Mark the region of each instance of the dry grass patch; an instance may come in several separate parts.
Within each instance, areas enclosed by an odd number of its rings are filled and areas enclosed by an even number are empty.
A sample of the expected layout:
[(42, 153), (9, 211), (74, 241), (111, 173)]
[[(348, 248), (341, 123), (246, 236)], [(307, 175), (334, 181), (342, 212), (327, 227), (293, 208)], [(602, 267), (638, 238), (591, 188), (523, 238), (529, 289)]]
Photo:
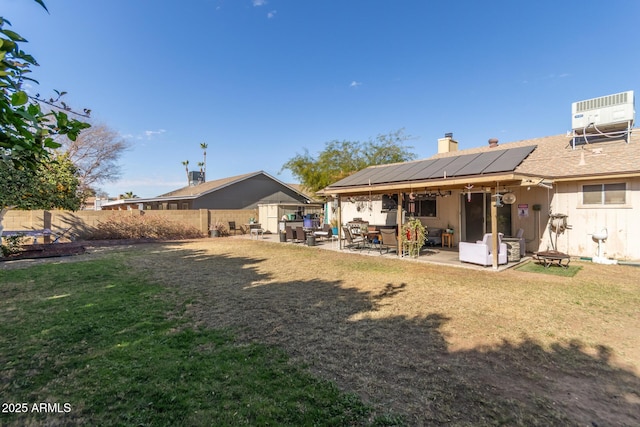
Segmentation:
[(165, 245), (129, 257), (130, 267), (144, 270), (193, 300), (189, 310), (199, 324), (215, 328), (230, 327), (244, 340), (278, 345), (316, 374), (335, 382), (346, 391), (354, 392), (381, 410), (405, 414), (412, 425), (640, 425), (640, 345), (637, 338), (640, 332), (640, 288), (637, 283), (637, 271), (631, 267), (584, 264), (576, 276), (570, 278), (512, 271), (501, 273), (467, 270), (281, 244), (234, 239), (212, 239), (181, 244)]

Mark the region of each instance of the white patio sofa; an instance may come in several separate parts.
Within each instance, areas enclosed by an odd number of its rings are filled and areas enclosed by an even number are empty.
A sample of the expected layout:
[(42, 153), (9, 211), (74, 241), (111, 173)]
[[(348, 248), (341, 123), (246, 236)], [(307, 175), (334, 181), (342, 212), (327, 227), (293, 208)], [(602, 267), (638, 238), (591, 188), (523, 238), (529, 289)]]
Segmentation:
[[(492, 250), (492, 233), (486, 233), (482, 240), (475, 243), (465, 242), (459, 242), (459, 260), (462, 262), (466, 262), (486, 266), (493, 265)], [(498, 260), (498, 265), (507, 264), (507, 245), (501, 241), (502, 233), (499, 233), (498, 241), (499, 245)]]

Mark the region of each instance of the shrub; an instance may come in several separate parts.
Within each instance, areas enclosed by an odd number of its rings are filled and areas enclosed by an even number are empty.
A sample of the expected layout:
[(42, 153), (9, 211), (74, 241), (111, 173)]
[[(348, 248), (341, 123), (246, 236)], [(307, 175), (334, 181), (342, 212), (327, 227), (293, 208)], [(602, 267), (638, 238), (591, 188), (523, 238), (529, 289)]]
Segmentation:
[(180, 239), (201, 238), (205, 236), (196, 228), (178, 222), (172, 221), (160, 216), (148, 215), (144, 215), (138, 216), (134, 216), (118, 217), (114, 216), (109, 218), (105, 221), (98, 224), (87, 239), (92, 240), (131, 239), (149, 238), (154, 239)]
[(19, 253), (22, 249), (21, 246), (23, 242), (24, 235), (20, 234), (15, 235), (6, 237), (1, 237), (4, 244), (0, 244), (0, 251), (3, 257), (7, 257), (13, 254)]

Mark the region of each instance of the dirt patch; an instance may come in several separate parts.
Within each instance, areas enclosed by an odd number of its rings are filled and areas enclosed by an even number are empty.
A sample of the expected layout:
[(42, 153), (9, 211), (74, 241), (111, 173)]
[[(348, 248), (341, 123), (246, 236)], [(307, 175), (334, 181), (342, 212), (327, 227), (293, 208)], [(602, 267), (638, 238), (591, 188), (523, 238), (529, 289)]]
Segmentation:
[(57, 243), (24, 245), (20, 252), (4, 257), (0, 257), (0, 269), (24, 268), (36, 264), (51, 262), (69, 262), (89, 260), (108, 252), (115, 250), (126, 250), (139, 245), (147, 244), (160, 243), (155, 239), (117, 239), (112, 240), (97, 240)]
[(23, 246), (19, 252), (11, 254), (5, 257), (0, 257), (0, 261), (7, 261), (27, 259), (34, 259), (58, 257), (83, 254), (86, 250), (83, 244), (71, 242), (73, 243), (47, 244), (35, 244)]

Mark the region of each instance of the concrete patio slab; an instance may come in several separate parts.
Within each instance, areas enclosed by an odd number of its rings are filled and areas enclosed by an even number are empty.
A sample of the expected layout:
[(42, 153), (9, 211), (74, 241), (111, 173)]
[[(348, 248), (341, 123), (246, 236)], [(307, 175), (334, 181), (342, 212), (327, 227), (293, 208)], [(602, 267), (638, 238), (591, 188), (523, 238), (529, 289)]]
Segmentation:
[[(353, 250), (344, 248), (340, 249), (336, 241), (326, 240), (317, 240), (317, 245), (310, 247), (302, 243), (280, 242), (278, 234), (265, 233), (260, 239), (256, 240), (254, 235), (253, 241), (259, 242), (269, 242), (293, 245), (299, 245), (307, 247), (311, 250), (325, 250), (338, 251), (347, 254), (400, 259), (407, 262), (420, 262), (466, 269), (490, 271), (502, 271), (515, 267), (529, 261), (532, 257), (526, 256), (517, 262), (510, 262), (504, 265), (500, 265), (497, 270), (490, 266), (487, 267), (479, 265), (461, 262), (458, 257), (458, 251), (456, 247), (449, 248), (431, 247), (422, 249), (419, 257), (398, 257), (395, 252), (381, 254), (378, 249), (359, 249)], [(250, 239), (251, 235), (240, 235), (236, 236), (229, 236), (232, 238), (239, 238)]]

